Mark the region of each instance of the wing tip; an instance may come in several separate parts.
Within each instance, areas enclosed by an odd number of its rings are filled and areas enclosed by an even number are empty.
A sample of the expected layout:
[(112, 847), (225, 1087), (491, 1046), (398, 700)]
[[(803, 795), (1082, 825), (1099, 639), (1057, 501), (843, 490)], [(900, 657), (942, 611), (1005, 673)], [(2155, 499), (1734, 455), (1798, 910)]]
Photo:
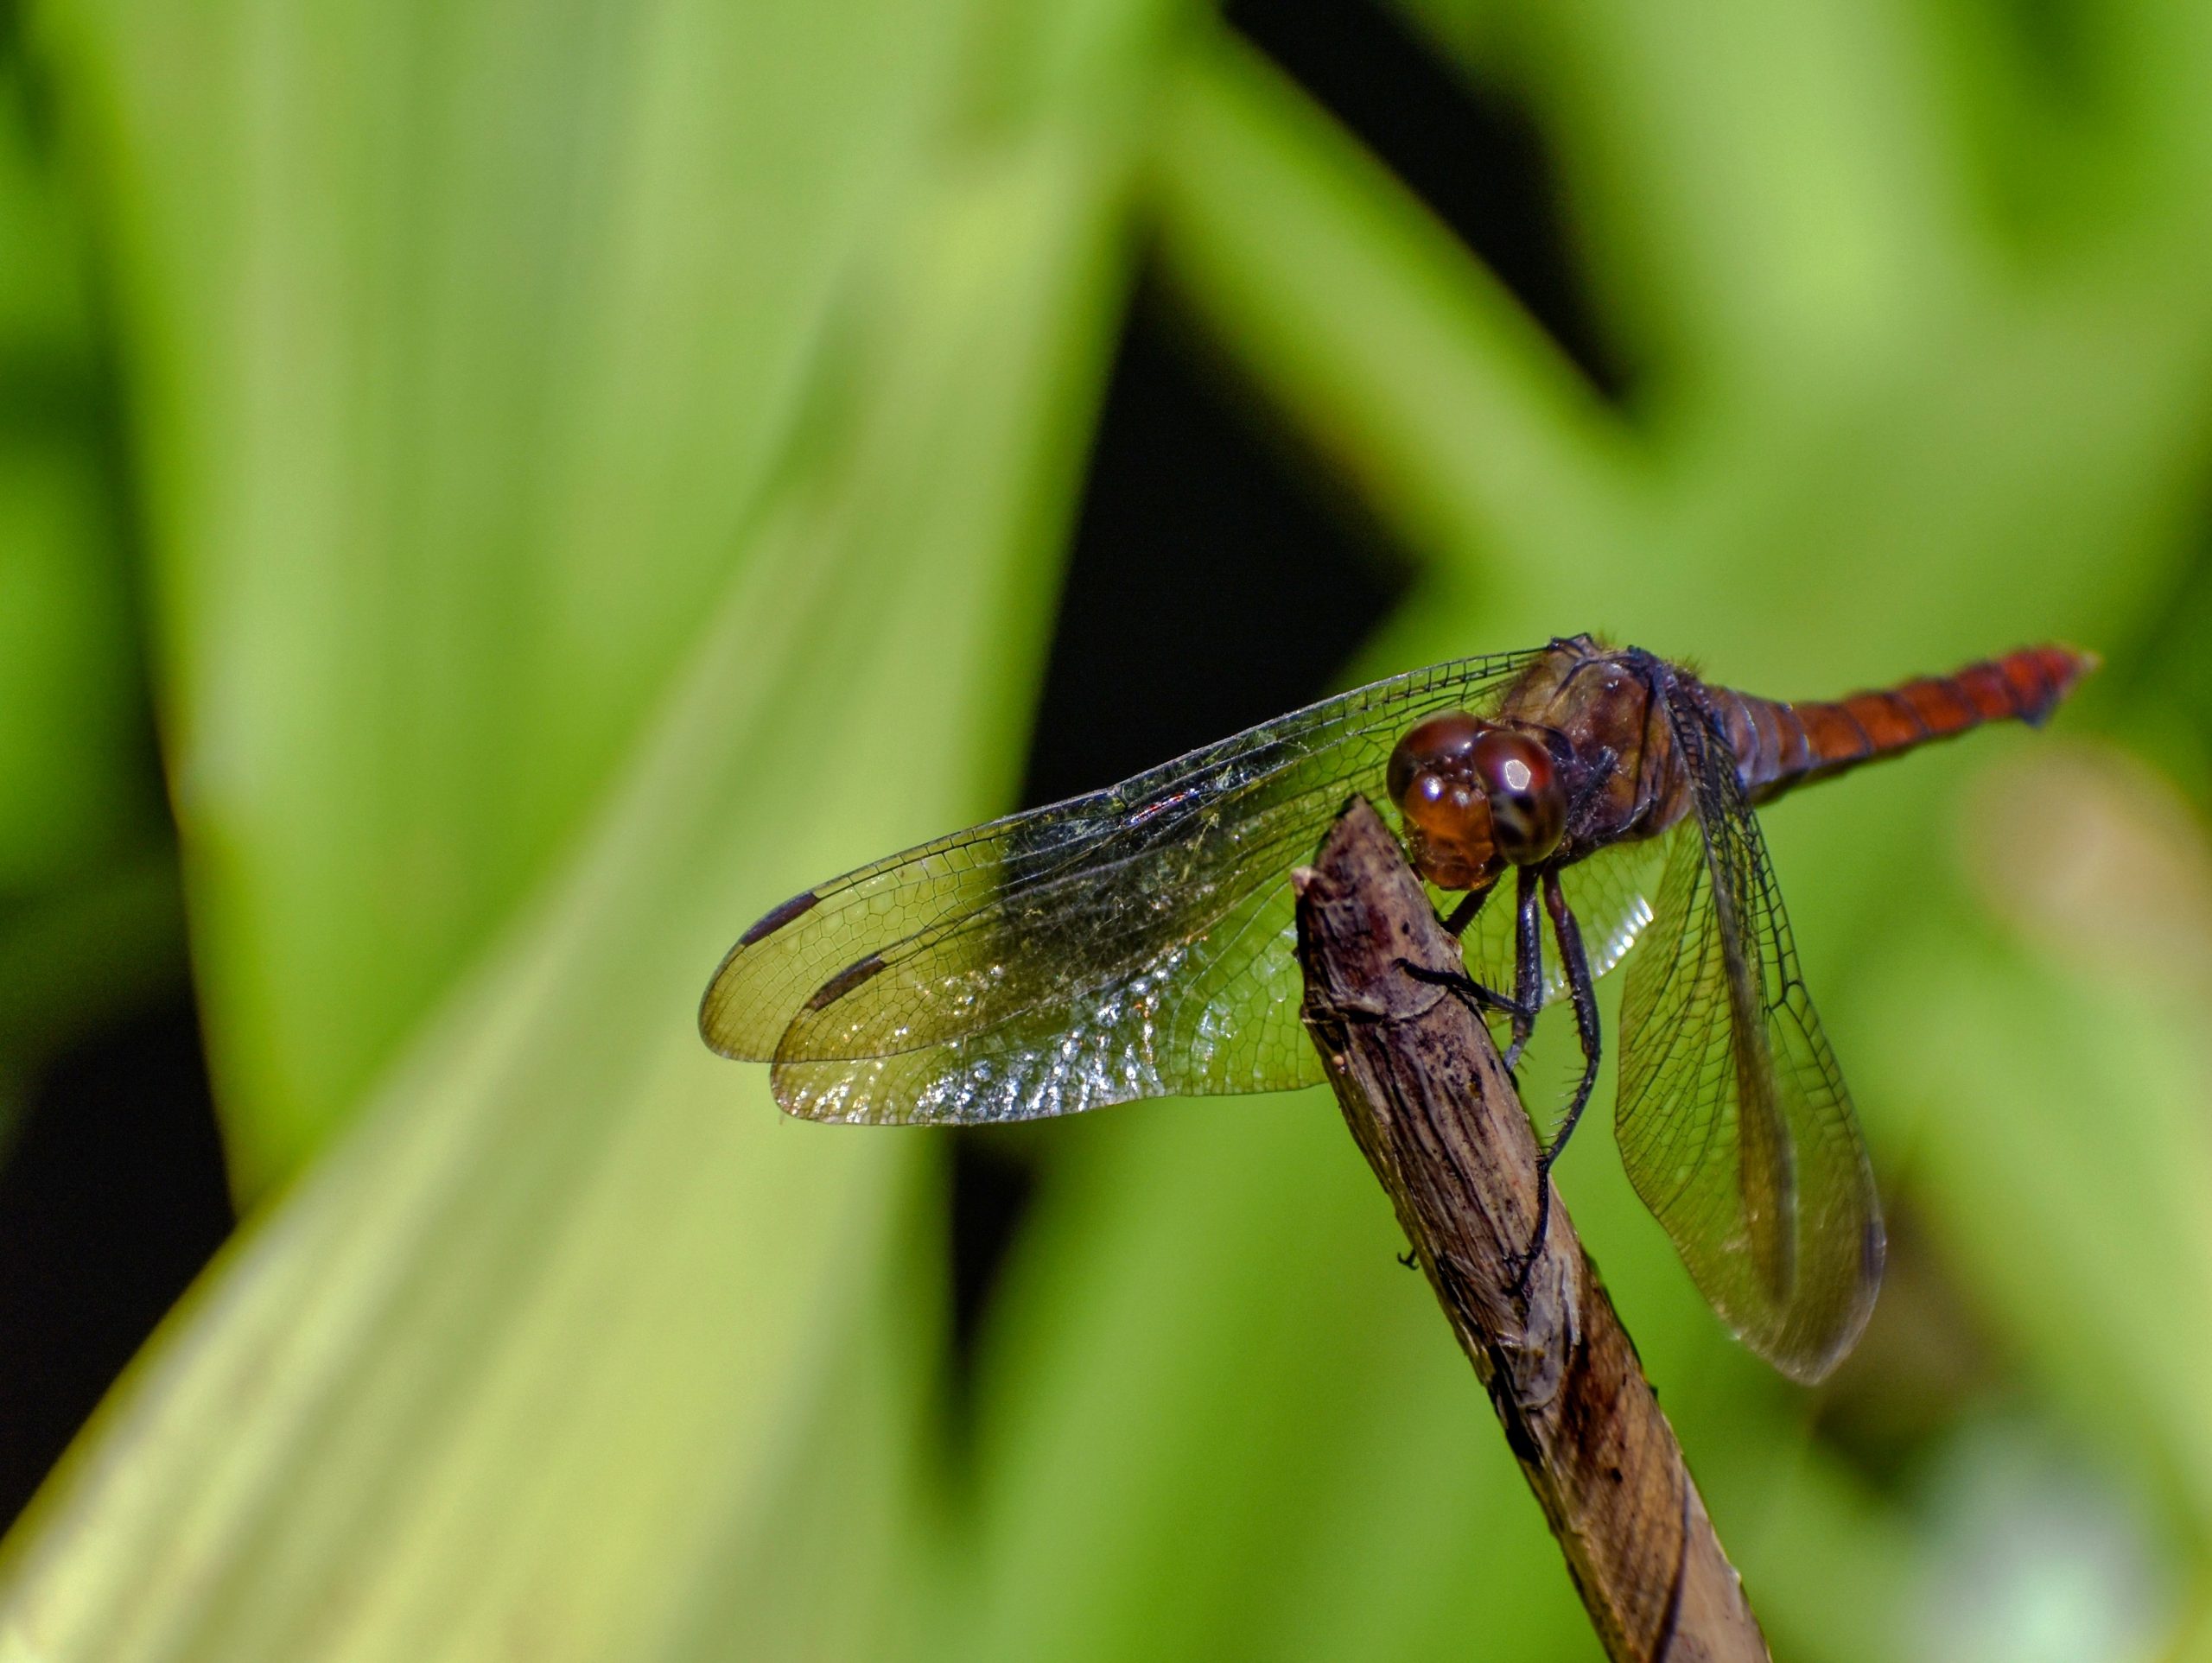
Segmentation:
[(1863, 1334), (1878, 1299), (1886, 1256), (1886, 1237), (1883, 1221), (1878, 1209), (1867, 1218), (1859, 1238), (1858, 1274), (1854, 1293), (1840, 1322), (1816, 1350), (1790, 1352), (1779, 1343), (1770, 1349), (1751, 1335), (1745, 1335), (1745, 1341), (1780, 1372), (1796, 1383), (1809, 1387), (1822, 1383), (1853, 1350)]
[(702, 993), (696, 1016), (697, 1029), (701, 1038), (709, 1050), (728, 1060), (738, 1061), (762, 1060), (749, 1057), (722, 1034), (720, 1020), (721, 1001), (717, 998), (723, 977), (719, 968)]
[(769, 1056), (724, 1032), (721, 1019), (727, 997), (726, 984), (731, 971), (747, 950), (813, 909), (823, 898), (819, 891), (810, 888), (775, 905), (747, 928), (721, 959), (703, 993), (696, 1012), (699, 1035), (709, 1049), (722, 1057), (734, 1061), (768, 1061)]

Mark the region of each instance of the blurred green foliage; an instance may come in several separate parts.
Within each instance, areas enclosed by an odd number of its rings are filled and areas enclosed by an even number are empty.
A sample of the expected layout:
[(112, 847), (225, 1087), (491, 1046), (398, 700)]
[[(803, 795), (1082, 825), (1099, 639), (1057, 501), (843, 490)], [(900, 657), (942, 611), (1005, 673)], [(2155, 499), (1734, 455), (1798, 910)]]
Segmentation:
[(124, 1011), (183, 975), (182, 925), (175, 864), (160, 804), (147, 790), (142, 651), (127, 557), (127, 512), (118, 473), (109, 376), (89, 314), (82, 203), (71, 194), (42, 133), (34, 81), (17, 54), (0, 52), (0, 1141), (24, 1085), (57, 1050), (103, 1016)]
[[(1422, 581), (1367, 658), (1376, 671), (1596, 626), (1779, 694), (1834, 691), (2052, 635), (2104, 649), (2111, 668), (2050, 739), (2002, 733), (1785, 804), (1768, 817), (1813, 981), (1853, 1078), (1898, 1228), (1897, 1266), (1860, 1357), (1809, 1398), (1727, 1343), (1595, 1134), (1577, 1141), (1564, 1182), (1779, 1649), (1810, 1660), (2212, 1656), (2212, 1078), (2205, 483), (2212, 404), (2212, 13), (2160, 3), (1405, 3), (1454, 71), (1527, 105), (1560, 163), (1585, 270), (1636, 391), (1611, 406), (1369, 152), (1211, 16), (1165, 0), (779, 2), (39, 0), (0, 91), (0, 968), (25, 1047), (173, 952), (175, 889), (130, 767), (142, 682), (153, 687), (190, 904), (192, 953), (237, 1187), (258, 1205), (9, 1539), (0, 1575), (0, 1658), (1573, 1656), (1592, 1644), (1539, 1516), (1325, 1098), (1142, 1105), (1033, 1133), (1046, 1181), (985, 1334), (965, 1454), (944, 1427), (943, 1142), (791, 1124), (692, 1033), (697, 987), (737, 926), (807, 881), (1003, 804), (1014, 788), (1085, 441), (1140, 239), (1254, 393), (1400, 537)], [(72, 982), (36, 944), (105, 943)]]

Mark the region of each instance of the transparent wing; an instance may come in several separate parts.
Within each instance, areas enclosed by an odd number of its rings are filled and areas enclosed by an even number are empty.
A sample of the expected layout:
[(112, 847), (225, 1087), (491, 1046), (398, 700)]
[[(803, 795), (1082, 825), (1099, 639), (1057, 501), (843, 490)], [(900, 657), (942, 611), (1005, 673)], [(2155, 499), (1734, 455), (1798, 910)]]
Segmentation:
[(785, 1108), (817, 1120), (973, 1123), (1041, 1117), (1147, 1095), (1274, 1090), (1318, 1081), (1319, 1065), (1300, 1029), (1288, 872), (1310, 856), (1330, 819), (1355, 789), (1379, 797), (1389, 752), (1408, 726), (1439, 709), (1492, 710), (1534, 653), (1459, 660), (1359, 689), (1253, 728), (1101, 791), (973, 828), (867, 866), (784, 904), (747, 931), (718, 970), (701, 1008), (702, 1033), (723, 1055), (774, 1062), (773, 1089)]
[[(1652, 920), (1663, 861), (1663, 845), (1651, 840), (1613, 845), (1560, 872), (1565, 896), (1582, 932), (1593, 977), (1602, 977), (1622, 962)], [(1488, 987), (1509, 991), (1514, 987), (1514, 884), (1510, 873), (1462, 936), (1463, 952), (1471, 976)], [(1568, 988), (1548, 924), (1541, 932), (1546, 1004), (1564, 997)], [(1440, 911), (1447, 912), (1457, 898), (1440, 890), (1433, 894)]]
[(1631, 1184), (1673, 1239), (1700, 1292), (1743, 1340), (1786, 1374), (1808, 1382), (1822, 1377), (1853, 1344), (1872, 1308), (1880, 1276), (1885, 1240), (1871, 1169), (1847, 1091), (1800, 975), (1796, 954), (1757, 822), (1738, 783), (1732, 752), (1680, 694), (1668, 710), (1677, 755), (1691, 782), (1694, 812), (1674, 831), (1654, 918), (1630, 963), (1623, 998), (1617, 1138)]

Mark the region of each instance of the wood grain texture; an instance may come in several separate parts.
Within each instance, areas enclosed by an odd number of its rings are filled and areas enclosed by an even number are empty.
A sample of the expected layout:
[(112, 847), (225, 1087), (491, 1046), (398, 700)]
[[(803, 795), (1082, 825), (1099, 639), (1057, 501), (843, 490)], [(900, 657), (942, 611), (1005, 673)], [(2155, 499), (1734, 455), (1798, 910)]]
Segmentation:
[(1636, 1355), (1555, 1192), (1543, 1248), (1524, 1283), (1516, 1273), (1536, 1225), (1538, 1183), (1534, 1133), (1486, 1029), (1457, 993), (1408, 974), (1405, 964), (1463, 974), (1459, 955), (1390, 833), (1364, 799), (1352, 799), (1311, 867), (1296, 873), (1299, 950), (1306, 980), (1305, 1015), (1352, 1133), (1385, 1190), (1562, 1548), (1569, 1571), (1610, 1657), (1644, 1663), (1768, 1659), (1764, 1639)]

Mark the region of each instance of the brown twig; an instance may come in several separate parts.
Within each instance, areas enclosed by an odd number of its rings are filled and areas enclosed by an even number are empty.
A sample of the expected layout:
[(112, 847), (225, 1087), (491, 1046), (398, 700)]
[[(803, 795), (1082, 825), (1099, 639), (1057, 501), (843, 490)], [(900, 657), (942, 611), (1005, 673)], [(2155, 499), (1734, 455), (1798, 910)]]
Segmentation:
[(1555, 1193), (1541, 1254), (1521, 1274), (1538, 1216), (1537, 1149), (1529, 1123), (1484, 1025), (1454, 991), (1409, 974), (1405, 965), (1464, 975), (1462, 959), (1388, 829), (1364, 800), (1354, 798), (1325, 841), (1313, 867), (1296, 873), (1299, 949), (1306, 981), (1305, 1015), (1353, 1134), (1383, 1186), (1563, 1550), (1569, 1571), (1610, 1658), (1642, 1662), (1768, 1659), (1764, 1641), (1635, 1352)]

